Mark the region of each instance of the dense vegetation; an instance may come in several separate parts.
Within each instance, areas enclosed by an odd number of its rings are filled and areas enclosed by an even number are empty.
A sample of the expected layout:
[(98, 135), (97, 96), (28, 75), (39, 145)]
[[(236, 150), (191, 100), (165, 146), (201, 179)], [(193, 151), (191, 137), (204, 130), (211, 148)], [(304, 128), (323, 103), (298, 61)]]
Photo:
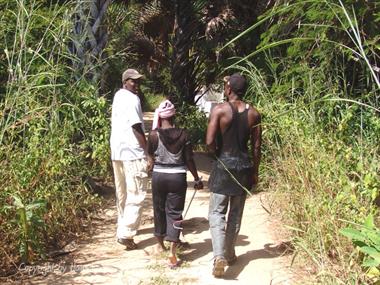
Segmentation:
[(67, 44), (70, 39), (70, 31), (72, 27), (70, 12), (75, 9), (75, 5), (46, 4), (42, 1), (1, 1), (0, 23), (1, 51), (1, 75), (2, 88), (0, 96), (0, 158), (1, 162), (0, 181), (2, 188), (0, 195), (0, 234), (2, 238), (0, 248), (1, 274), (15, 270), (20, 262), (34, 262), (48, 252), (48, 246), (63, 246), (77, 233), (90, 213), (99, 202), (86, 185), (88, 177), (100, 176), (108, 177), (109, 104), (97, 92), (97, 86), (78, 76), (71, 68), (71, 62), (76, 59), (68, 52)]
[[(151, 109), (164, 95), (173, 98), (182, 113), (180, 124), (191, 129), (196, 142), (202, 143), (206, 120), (191, 104), (195, 92), (203, 85), (221, 82), (223, 75), (239, 70), (248, 77), (250, 86), (246, 99), (256, 105), (263, 115), (263, 155), (260, 189), (276, 193), (270, 209), (282, 215), (295, 247), (295, 264), (302, 264), (316, 276), (310, 283), (333, 284), (374, 284), (380, 277), (379, 189), (380, 185), (380, 116), (379, 51), (380, 7), (375, 1), (319, 1), (315, 0), (239, 1), (190, 1), (183, 7), (185, 1), (89, 1), (0, 0), (0, 161), (0, 182), (3, 188), (0, 194), (0, 246), (1, 274), (8, 274), (16, 269), (20, 262), (33, 262), (45, 255), (49, 246), (62, 246), (81, 229), (85, 219), (91, 219), (91, 213), (101, 201), (86, 183), (90, 176), (110, 180), (109, 154), (108, 150), (110, 105), (113, 93), (120, 85), (120, 74), (126, 66), (132, 66), (144, 72), (146, 79), (142, 87), (145, 109)], [(101, 26), (93, 17), (94, 12), (91, 8), (109, 5)], [(93, 35), (86, 34), (85, 25), (93, 25)], [(106, 29), (108, 33), (108, 44), (103, 48)]]
[[(284, 220), (291, 231), (298, 251), (311, 260), (318, 275), (315, 281), (324, 284), (364, 284), (379, 281), (379, 230), (373, 223), (379, 222), (378, 207), (375, 202), (379, 195), (379, 141), (380, 137), (379, 98), (378, 40), (379, 14), (374, 14), (375, 5), (359, 1), (340, 3), (333, 3), (317, 1), (291, 1), (269, 11), (261, 17), (262, 25), (255, 25), (252, 29), (265, 27), (261, 37), (261, 43), (253, 53), (238, 61), (239, 68), (250, 75), (252, 92), (247, 98), (257, 104), (264, 115), (264, 163), (262, 171), (264, 188), (276, 191), (278, 195), (273, 207), (284, 216)], [(352, 238), (361, 251), (354, 249), (348, 237)], [(362, 263), (365, 276), (358, 268)], [(265, 67), (255, 63), (265, 61)]]

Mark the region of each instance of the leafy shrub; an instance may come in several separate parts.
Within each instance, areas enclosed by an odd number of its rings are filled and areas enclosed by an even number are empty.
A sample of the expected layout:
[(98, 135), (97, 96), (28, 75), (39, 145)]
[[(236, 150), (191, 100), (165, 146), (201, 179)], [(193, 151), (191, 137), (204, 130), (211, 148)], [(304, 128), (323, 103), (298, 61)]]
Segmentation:
[(349, 228), (345, 228), (340, 231), (343, 235), (351, 239), (353, 242), (363, 254), (364, 256), (362, 264), (363, 267), (368, 268), (367, 273), (371, 279), (376, 280), (380, 280), (380, 229), (376, 227), (373, 216), (369, 215), (363, 225), (355, 225), (360, 229)]
[(207, 119), (206, 114), (202, 112), (195, 106), (185, 104), (179, 108), (178, 107), (176, 118), (176, 124), (180, 127), (187, 129), (189, 133), (193, 145), (205, 145), (205, 139), (207, 127)]
[[(295, 1), (279, 1), (246, 32), (259, 28), (263, 31), (258, 49), (242, 59), (238, 59), (230, 68), (239, 69), (248, 76), (250, 83), (246, 100), (257, 105), (263, 116), (263, 139), (262, 186), (266, 189), (274, 189), (276, 193), (274, 203), (291, 230), (298, 255), (304, 257), (300, 263), (310, 260), (318, 273), (315, 281), (324, 284), (369, 284), (373, 282), (360, 267), (363, 258), (356, 254), (352, 244), (339, 233), (346, 221), (361, 225), (368, 215), (373, 215), (376, 224), (378, 212), (374, 202), (379, 195), (379, 122), (378, 94), (380, 85), (374, 67), (379, 55), (376, 49), (379, 9), (374, 3), (365, 1)], [(244, 37), (244, 33), (235, 38)]]
[(109, 138), (109, 102), (98, 96), (97, 87), (82, 78), (78, 80), (73, 78), (69, 63), (76, 60), (67, 51), (67, 43), (71, 26), (70, 9), (71, 2), (67, 1), (63, 4), (51, 5), (37, 1), (30, 1), (28, 9), (23, 6), (24, 1), (0, 1), (1, 9), (0, 14), (0, 42), (6, 53), (6, 57), (0, 57), (0, 62), (7, 72), (5, 88), (0, 89), (0, 147), (0, 182), (3, 188), (0, 192), (0, 248), (1, 276), (16, 269), (18, 261), (33, 262), (44, 256), (49, 246), (62, 246), (82, 228), (83, 220), (87, 218), (100, 202), (99, 198), (86, 188), (83, 181), (88, 176), (105, 175), (110, 165), (108, 144)]
[(158, 107), (160, 103), (166, 99), (167, 98), (163, 95), (159, 94), (155, 94), (147, 93), (148, 94), (144, 94), (144, 98), (142, 104), (143, 111), (150, 112), (154, 112), (154, 110)]

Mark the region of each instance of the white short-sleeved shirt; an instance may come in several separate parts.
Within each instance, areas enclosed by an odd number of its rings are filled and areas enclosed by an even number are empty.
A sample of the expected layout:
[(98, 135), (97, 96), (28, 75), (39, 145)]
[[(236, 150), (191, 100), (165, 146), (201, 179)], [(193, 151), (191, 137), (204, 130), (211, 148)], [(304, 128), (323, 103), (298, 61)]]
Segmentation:
[(121, 160), (125, 161), (145, 158), (144, 150), (139, 144), (137, 139), (133, 131), (132, 126), (136, 124), (141, 123), (143, 131), (145, 131), (141, 106), (139, 97), (135, 94), (125, 89), (121, 89), (115, 93), (112, 106), (111, 131), (110, 145), (111, 147), (111, 160)]

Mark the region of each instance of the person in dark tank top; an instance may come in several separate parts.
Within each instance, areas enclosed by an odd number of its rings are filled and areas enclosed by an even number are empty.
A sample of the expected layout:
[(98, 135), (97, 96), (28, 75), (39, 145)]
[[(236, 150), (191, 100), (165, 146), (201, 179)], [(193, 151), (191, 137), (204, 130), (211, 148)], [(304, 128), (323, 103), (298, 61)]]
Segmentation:
[(173, 104), (168, 100), (164, 100), (156, 110), (154, 119), (152, 129), (148, 137), (147, 147), (148, 159), (148, 164), (152, 171), (152, 192), (154, 216), (154, 234), (157, 240), (157, 251), (167, 250), (164, 244), (164, 239), (170, 242), (170, 249), (168, 265), (172, 268), (177, 267), (179, 263), (176, 254), (176, 249), (179, 243), (180, 229), (184, 207), (187, 187), (186, 171), (189, 170), (195, 179), (194, 189), (203, 189), (203, 184), (198, 175), (193, 158), (192, 146), (187, 132), (183, 129), (174, 127), (174, 122), (175, 109)]
[[(210, 197), (209, 204), (209, 222), (212, 241), (214, 260), (212, 273), (216, 278), (224, 275), (225, 266), (233, 264), (237, 258), (235, 252), (235, 243), (239, 232), (247, 193), (258, 184), (258, 174), (261, 152), (261, 115), (256, 109), (242, 100), (247, 88), (247, 83), (245, 77), (238, 73), (225, 77), (224, 94), (227, 98), (227, 102), (215, 106), (210, 115), (206, 138), (206, 143), (210, 152), (217, 157), (209, 178)], [(248, 143), (250, 143), (252, 151), (251, 158), (248, 152)]]

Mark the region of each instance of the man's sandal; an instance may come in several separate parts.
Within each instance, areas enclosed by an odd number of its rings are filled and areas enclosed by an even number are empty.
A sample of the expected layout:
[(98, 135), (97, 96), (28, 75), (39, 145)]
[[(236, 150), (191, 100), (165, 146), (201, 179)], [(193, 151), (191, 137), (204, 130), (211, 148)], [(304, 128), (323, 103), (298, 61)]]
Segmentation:
[(118, 238), (117, 241), (119, 243), (126, 246), (126, 250), (132, 250), (137, 249), (137, 245), (134, 241), (133, 239), (128, 239)]

